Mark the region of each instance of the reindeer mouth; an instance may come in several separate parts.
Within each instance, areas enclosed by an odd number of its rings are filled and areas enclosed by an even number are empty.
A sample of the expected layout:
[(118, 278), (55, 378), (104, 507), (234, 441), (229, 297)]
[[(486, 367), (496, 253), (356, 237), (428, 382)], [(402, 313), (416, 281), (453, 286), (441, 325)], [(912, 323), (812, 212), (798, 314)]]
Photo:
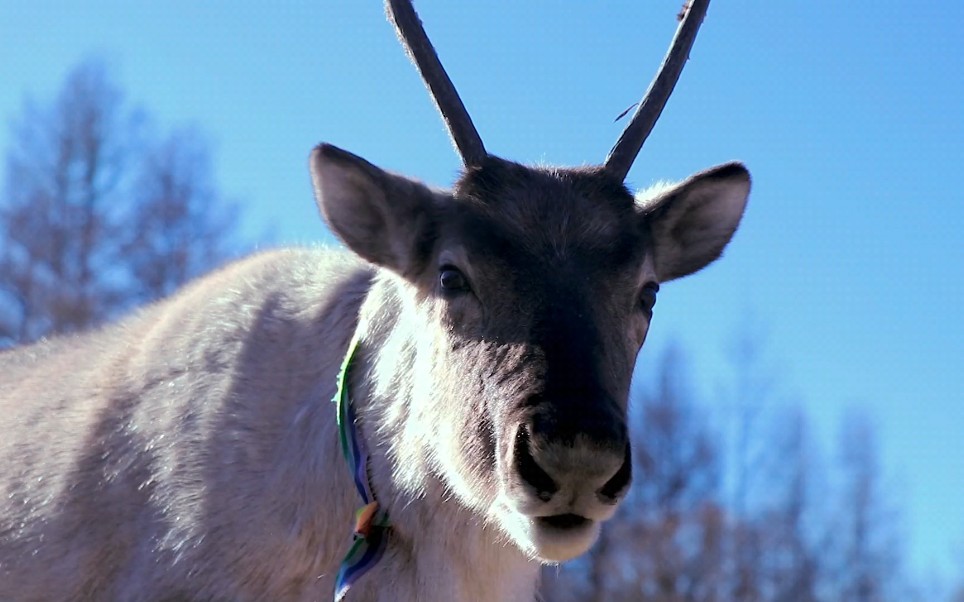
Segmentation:
[(540, 526), (559, 531), (570, 531), (583, 527), (592, 521), (580, 515), (569, 513), (540, 517), (536, 519)]
[(543, 562), (555, 563), (567, 561), (585, 552), (597, 538), (600, 526), (599, 522), (575, 513), (562, 513), (553, 515), (529, 518), (532, 529), (529, 534), (532, 542), (535, 546), (536, 554)]

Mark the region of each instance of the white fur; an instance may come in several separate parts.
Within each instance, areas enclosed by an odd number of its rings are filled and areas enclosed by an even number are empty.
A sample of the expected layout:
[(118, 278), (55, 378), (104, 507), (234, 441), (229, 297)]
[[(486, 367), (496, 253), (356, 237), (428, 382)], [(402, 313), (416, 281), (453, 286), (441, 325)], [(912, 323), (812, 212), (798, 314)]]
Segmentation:
[(379, 301), (389, 288), (372, 281), (372, 268), (346, 255), (314, 250), (286, 250), (257, 255), (205, 278), (173, 297), (103, 331), (0, 353), (0, 572), (0, 600), (329, 600), (338, 566), (350, 541), (353, 513), (360, 503), (338, 446), (332, 403), (337, 367), (359, 319), (362, 331), (360, 367), (352, 385), (364, 436), (370, 445), (376, 494), (387, 507), (394, 526), (386, 557), (350, 592), (349, 601), (534, 600), (538, 567), (481, 514), (450, 499), (424, 443), (433, 431), (405, 406), (413, 384), (406, 364), (404, 307)]
[[(356, 253), (384, 269), (345, 254), (315, 250), (285, 250), (256, 255), (203, 278), (172, 297), (103, 330), (0, 353), (0, 600), (145, 600), (328, 600), (350, 539), (354, 510), (361, 505), (339, 447), (332, 404), (336, 375), (350, 338), (357, 333), (360, 343), (350, 383), (361, 435), (368, 442), (373, 489), (393, 522), (385, 557), (351, 591), (349, 601), (533, 601), (539, 562), (566, 560), (586, 550), (617, 503), (595, 495), (624, 463), (625, 455), (577, 437), (572, 445), (534, 436), (526, 445), (558, 487), (549, 499), (540, 499), (513, 469), (483, 483), (473, 462), (507, 463), (522, 422), (505, 424), (494, 437), (502, 450), (488, 460), (465, 435), (483, 411), (460, 396), (470, 382), (456, 373), (465, 366), (438, 359), (451, 340), (414, 289), (429, 214), (442, 195), (332, 147), (319, 147), (313, 156), (315, 181), (325, 216)], [(635, 283), (622, 292), (629, 301), (647, 279), (667, 280), (693, 272), (717, 258), (738, 224), (750, 185), (745, 168), (732, 163), (697, 175), (640, 208), (654, 240)], [(628, 392), (629, 373), (648, 326), (633, 302), (606, 307), (622, 309), (607, 361), (615, 389)], [(562, 530), (539, 522), (539, 518), (576, 514), (587, 522)], [(444, 396), (433, 395), (432, 387), (447, 387)], [(524, 345), (507, 350), (523, 358)], [(625, 416), (609, 414), (617, 428)], [(620, 224), (635, 231), (643, 222)]]

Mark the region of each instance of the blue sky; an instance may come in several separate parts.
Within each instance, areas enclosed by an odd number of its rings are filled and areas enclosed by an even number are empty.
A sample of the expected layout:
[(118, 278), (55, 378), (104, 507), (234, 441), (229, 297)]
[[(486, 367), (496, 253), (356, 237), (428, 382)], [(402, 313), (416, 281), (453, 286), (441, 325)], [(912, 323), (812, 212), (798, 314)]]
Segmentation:
[[(671, 339), (683, 342), (704, 393), (711, 397), (726, 376), (729, 341), (748, 320), (765, 330), (766, 350), (786, 398), (803, 403), (821, 437), (832, 442), (840, 416), (850, 407), (863, 406), (875, 417), (890, 491), (903, 508), (912, 566), (918, 571), (948, 570), (964, 541), (964, 246), (964, 200), (959, 182), (964, 166), (964, 7), (962, 2), (848, 2), (821, 0), (795, 3), (715, 0), (676, 92), (627, 179), (635, 187), (675, 178), (733, 158), (747, 162), (755, 180), (747, 216), (724, 260), (692, 278), (664, 287), (644, 362)], [(202, 128), (214, 146), (216, 175), (223, 190), (245, 202), (245, 232), (254, 238), (269, 229), (281, 242), (302, 243), (330, 240), (313, 205), (306, 165), (307, 152), (320, 140), (340, 145), (383, 167), (442, 185), (451, 183), (460, 165), (424, 88), (399, 48), (379, 2), (207, 2), (175, 1), (145, 5), (123, 1), (57, 2), (0, 0), (0, 117), (17, 115), (26, 96), (50, 99), (72, 65), (91, 54), (104, 58), (131, 101), (143, 104), (163, 127), (188, 123)], [(423, 0), (416, 5), (490, 152), (523, 162), (580, 164), (600, 162), (624, 126), (612, 119), (642, 95), (676, 26), (679, 0), (561, 3), (544, 0), (459, 3)], [(0, 131), (0, 149), (10, 137), (7, 128)]]

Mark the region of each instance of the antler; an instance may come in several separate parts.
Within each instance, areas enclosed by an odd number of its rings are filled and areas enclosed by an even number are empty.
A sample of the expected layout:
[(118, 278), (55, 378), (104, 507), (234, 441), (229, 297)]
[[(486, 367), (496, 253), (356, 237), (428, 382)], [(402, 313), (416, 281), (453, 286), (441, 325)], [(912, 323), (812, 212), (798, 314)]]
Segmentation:
[(677, 82), (707, 10), (709, 0), (691, 0), (681, 13), (682, 19), (669, 49), (656, 76), (651, 83), (630, 121), (604, 162), (605, 169), (620, 180), (624, 180), (644, 142), (652, 130)]
[(421, 75), (446, 125), (450, 135), (466, 167), (480, 164), (488, 156), (483, 144), (454, 86), (440, 62), (410, 1), (406, 0), (386, 0), (386, 9), (389, 19), (395, 27), (399, 39)]

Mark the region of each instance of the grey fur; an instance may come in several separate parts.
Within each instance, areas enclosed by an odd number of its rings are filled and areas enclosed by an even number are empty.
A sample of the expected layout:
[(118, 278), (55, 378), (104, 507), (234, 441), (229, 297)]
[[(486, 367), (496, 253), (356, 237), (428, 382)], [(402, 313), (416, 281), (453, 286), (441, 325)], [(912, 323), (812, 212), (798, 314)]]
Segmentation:
[[(257, 254), (202, 278), (175, 295), (99, 331), (43, 342), (0, 355), (0, 600), (328, 600), (335, 572), (350, 540), (353, 510), (360, 504), (338, 447), (331, 400), (338, 366), (354, 332), (361, 339), (357, 373), (350, 385), (359, 413), (359, 430), (371, 447), (373, 483), (394, 524), (387, 555), (350, 595), (353, 600), (533, 600), (539, 563), (563, 560), (589, 548), (601, 522), (611, 515), (628, 477), (607, 498), (598, 494), (624, 462), (626, 396), (633, 363), (650, 321), (636, 303), (643, 284), (684, 275), (715, 259), (737, 226), (749, 188), (748, 173), (732, 163), (636, 201), (600, 172), (527, 168), (499, 160), (465, 176), (452, 192), (432, 190), (332, 147), (319, 147), (311, 158), (320, 209), (355, 255), (330, 250), (290, 249)], [(453, 295), (439, 288), (439, 268), (456, 264), (472, 284), (469, 292)], [(579, 514), (589, 521), (571, 532), (549, 529), (538, 517)], [(552, 362), (576, 362), (589, 361), (580, 379), (560, 382)], [(522, 468), (530, 458), (549, 476), (554, 493), (539, 491), (538, 480)], [(591, 346), (590, 356), (566, 344)]]

